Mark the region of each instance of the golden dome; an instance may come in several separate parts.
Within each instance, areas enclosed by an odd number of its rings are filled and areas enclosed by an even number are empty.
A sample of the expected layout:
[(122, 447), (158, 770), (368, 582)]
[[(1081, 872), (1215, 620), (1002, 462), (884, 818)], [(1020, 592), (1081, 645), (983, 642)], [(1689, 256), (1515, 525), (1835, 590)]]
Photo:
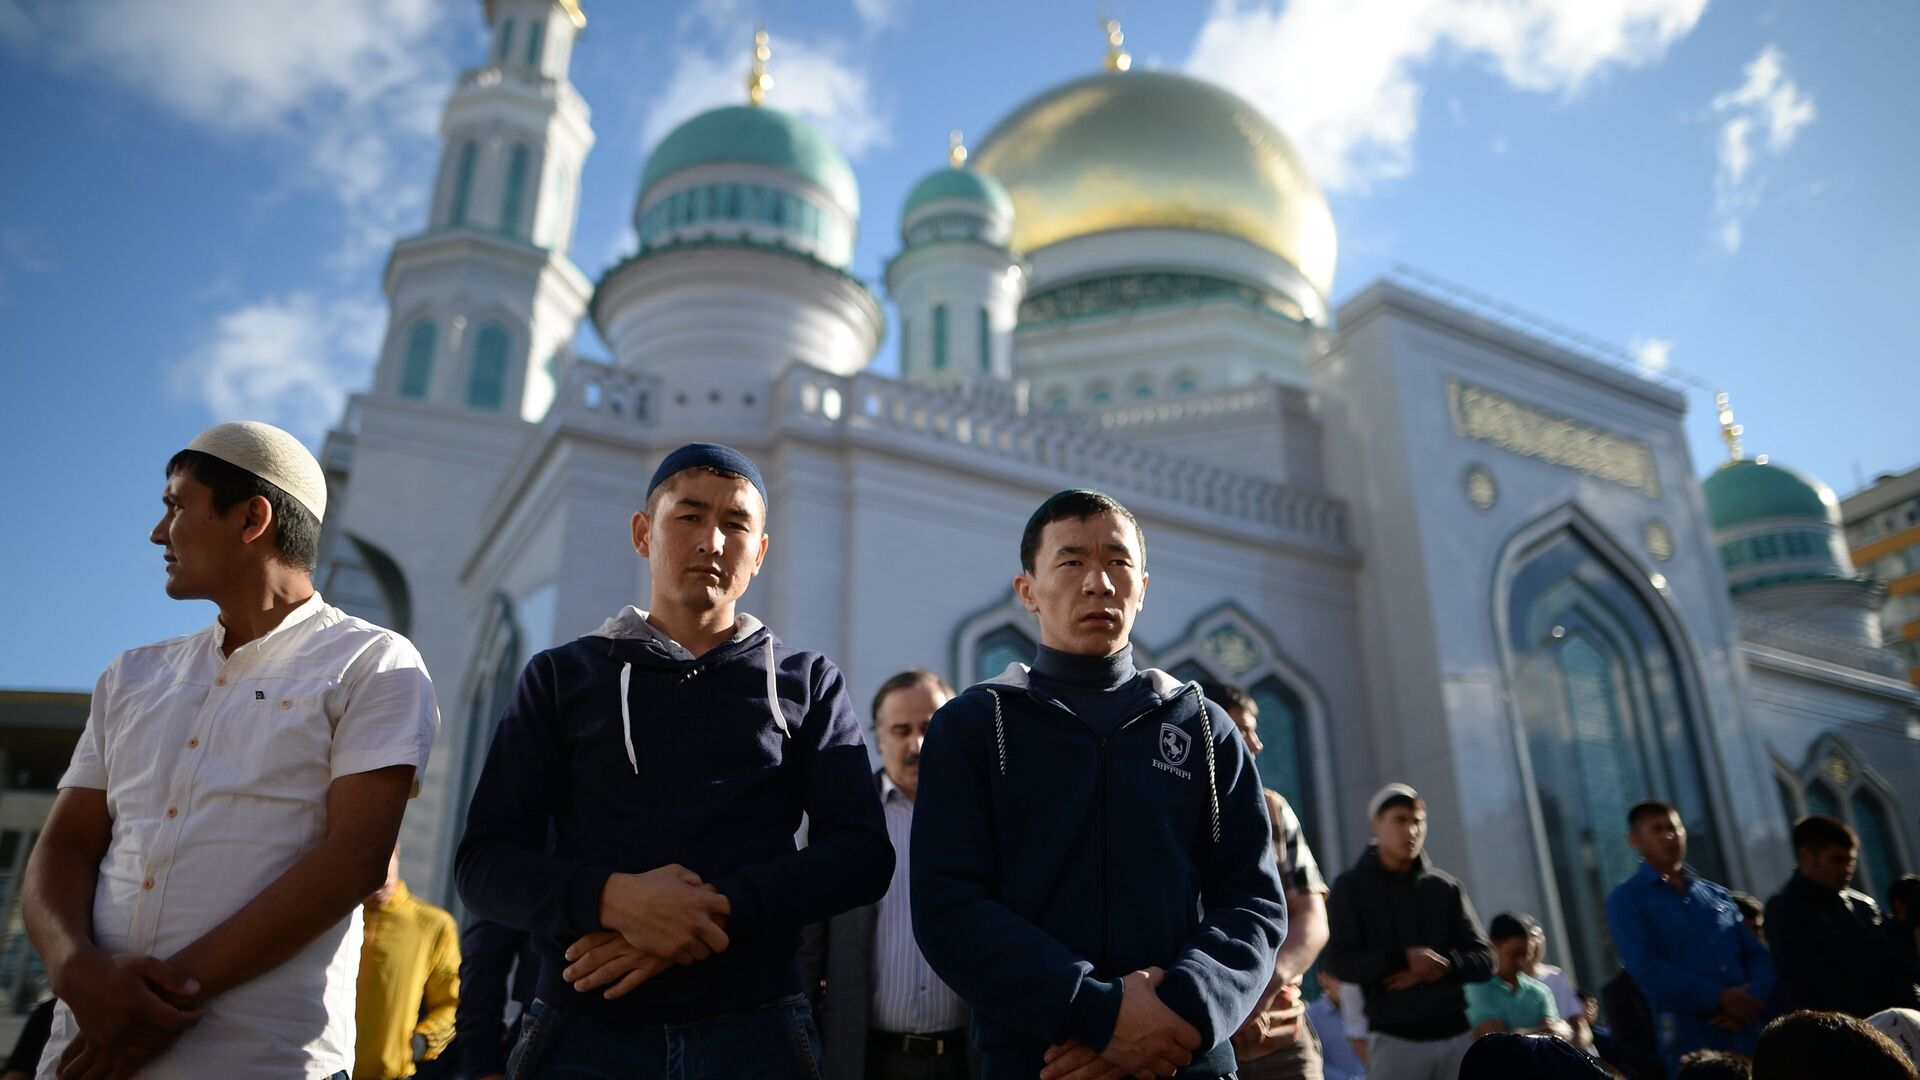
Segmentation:
[(1241, 238), (1286, 259), (1325, 297), (1330, 291), (1335, 261), (1335, 232), (1329, 206), (1282, 133), (1253, 106), (1220, 87), (1180, 75), (1147, 71), (1114, 71), (1080, 79), (1042, 94), (1001, 122), (974, 153), (974, 166), (1002, 181), (1014, 203), (1012, 246), (1025, 254), (1074, 237), (1128, 228), (1170, 228), (1208, 231)]

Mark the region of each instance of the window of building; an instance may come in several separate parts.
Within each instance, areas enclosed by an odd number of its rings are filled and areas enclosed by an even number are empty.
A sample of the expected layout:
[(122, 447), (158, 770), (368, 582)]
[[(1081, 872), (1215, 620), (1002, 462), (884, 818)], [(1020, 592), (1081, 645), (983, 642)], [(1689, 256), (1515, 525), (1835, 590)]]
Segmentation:
[(496, 56), (496, 62), (504, 62), (510, 53), (514, 27), (513, 19), (507, 19), (502, 21)]
[(536, 20), (529, 27), (529, 34), (524, 56), (524, 64), (529, 67), (539, 67), (544, 25)]
[(935, 305), (932, 315), (932, 368), (940, 372), (948, 367), (948, 318), (946, 305)]
[(1090, 405), (1103, 406), (1111, 403), (1113, 396), (1111, 389), (1104, 385), (1097, 385), (1087, 393), (1087, 401)]
[(1155, 388), (1149, 383), (1143, 382), (1135, 385), (1132, 392), (1132, 396), (1136, 399), (1149, 399), (1155, 396)]
[(1859, 863), (1862, 874), (1857, 878), (1855, 887), (1876, 896), (1885, 910), (1890, 903), (1889, 893), (1892, 884), (1900, 875), (1902, 867), (1893, 839), (1893, 833), (1887, 810), (1878, 796), (1866, 788), (1860, 788), (1852, 795), (1853, 824), (1860, 841)]
[(974, 682), (984, 681), (1000, 674), (1012, 663), (1032, 663), (1036, 649), (1036, 643), (1025, 631), (1014, 625), (1004, 625), (983, 636), (978, 643), (975, 654)]
[(431, 374), (437, 342), (437, 326), (430, 320), (423, 320), (410, 331), (402, 368), (399, 390), (400, 397), (412, 399), (425, 399), (430, 392)]
[(530, 161), (530, 153), (524, 145), (516, 145), (511, 153), (500, 220), (500, 232), (510, 235), (519, 235), (522, 207)]
[(983, 372), (990, 372), (992, 368), (992, 350), (993, 346), (989, 310), (983, 306), (978, 311), (979, 368)]
[(470, 195), (477, 154), (477, 144), (469, 140), (462, 148), (456, 173), (455, 187), (449, 220), (449, 225), (458, 226), (466, 223)]
[(510, 340), (506, 331), (498, 325), (488, 324), (480, 329), (476, 335), (472, 362), (467, 389), (466, 402), (470, 407), (492, 411), (499, 411), (504, 406)]

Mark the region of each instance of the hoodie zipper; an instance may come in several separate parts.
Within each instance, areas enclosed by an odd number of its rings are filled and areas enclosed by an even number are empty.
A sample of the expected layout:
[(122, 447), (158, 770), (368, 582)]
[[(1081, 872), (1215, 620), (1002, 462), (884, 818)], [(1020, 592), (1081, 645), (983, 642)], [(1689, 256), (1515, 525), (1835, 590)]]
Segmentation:
[[(1100, 937), (1102, 952), (1098, 965), (1101, 970), (1111, 970), (1112, 959), (1110, 907), (1111, 899), (1109, 890), (1110, 876), (1111, 842), (1109, 822), (1110, 757), (1109, 743), (1133, 724), (1181, 698), (1193, 686), (1189, 682), (1173, 695), (1160, 700), (1145, 710), (1127, 719), (1115, 728), (1112, 736), (1097, 737), (1099, 769), (1097, 777), (1096, 796), (1099, 816), (1100, 850), (1099, 865), (1100, 883)], [(1034, 692), (1030, 686), (1026, 688), (1029, 696), (1070, 716), (1092, 733), (1091, 724), (1061, 703)]]

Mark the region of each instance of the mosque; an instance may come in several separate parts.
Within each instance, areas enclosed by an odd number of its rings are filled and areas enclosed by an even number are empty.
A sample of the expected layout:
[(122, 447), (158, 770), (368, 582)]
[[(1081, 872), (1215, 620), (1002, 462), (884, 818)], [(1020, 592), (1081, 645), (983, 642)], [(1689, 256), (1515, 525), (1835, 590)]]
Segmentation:
[[(1366, 846), (1365, 796), (1387, 779), (1409, 781), (1427, 796), (1434, 857), (1465, 880), (1481, 912), (1537, 912), (1576, 978), (1602, 980), (1614, 969), (1600, 908), (1607, 888), (1632, 870), (1623, 815), (1636, 798), (1661, 797), (1683, 810), (1702, 871), (1764, 896), (1787, 876), (1790, 820), (1822, 811), (1851, 822), (1864, 841), (1858, 887), (1879, 895), (1920, 860), (1920, 696), (1878, 638), (1878, 587), (1851, 566), (1832, 493), (1815, 479), (1742, 452), (1728, 415), (1730, 458), (1701, 484), (1682, 429), (1686, 398), (1579, 340), (1407, 275), (1374, 282), (1333, 308), (1336, 232), (1328, 205), (1281, 130), (1228, 90), (1179, 74), (1131, 69), (1114, 26), (1106, 69), (1047, 89), (912, 188), (881, 287), (850, 273), (861, 195), (850, 163), (817, 129), (768, 100), (767, 41), (760, 37), (745, 102), (694, 116), (649, 150), (633, 210), (639, 249), (592, 282), (569, 259), (581, 168), (594, 139), (588, 107), (567, 76), (583, 13), (576, 0), (486, 0), (490, 52), (459, 78), (443, 113), (444, 150), (424, 230), (396, 242), (384, 275), (390, 318), (372, 385), (353, 398), (322, 452), (334, 493), (320, 583), (332, 601), (411, 635), (437, 678), (445, 726), (403, 835), (406, 876), (422, 896), (454, 906), (450, 860), (496, 717), (530, 654), (586, 632), (649, 589), (626, 525), (660, 456), (688, 440), (726, 441), (756, 457), (771, 487), (770, 556), (744, 603), (787, 641), (825, 652), (845, 670), (857, 702), (899, 668), (930, 666), (963, 686), (1030, 655), (1038, 628), (1011, 596), (1020, 525), (1046, 494), (1094, 485), (1130, 505), (1147, 534), (1152, 585), (1134, 638), (1144, 659), (1179, 674), (1241, 682), (1262, 705), (1262, 777), (1297, 807), (1323, 867), (1348, 866)], [(570, 351), (584, 317), (612, 353), (603, 361)], [(901, 341), (898, 377), (868, 370), (889, 331)]]

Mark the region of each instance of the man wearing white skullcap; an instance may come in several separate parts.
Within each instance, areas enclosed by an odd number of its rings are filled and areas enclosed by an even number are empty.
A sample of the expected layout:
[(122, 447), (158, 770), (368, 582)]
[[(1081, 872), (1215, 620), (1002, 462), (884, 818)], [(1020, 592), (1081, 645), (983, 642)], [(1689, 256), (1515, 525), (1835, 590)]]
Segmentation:
[(60, 1001), (38, 1076), (284, 1076), (345, 1078), (352, 1065), (362, 902), (383, 884), (406, 801), (427, 756), (439, 720), (433, 690), (418, 652), (404, 637), (325, 604), (311, 582), (327, 497), (324, 473), (298, 439), (268, 424), (221, 424), (197, 436), (167, 463), (162, 516), (149, 537), (163, 552), (169, 597), (212, 601), (219, 616), (200, 632), (123, 652), (98, 679), (87, 724), (27, 871), (23, 900), (26, 924)]

